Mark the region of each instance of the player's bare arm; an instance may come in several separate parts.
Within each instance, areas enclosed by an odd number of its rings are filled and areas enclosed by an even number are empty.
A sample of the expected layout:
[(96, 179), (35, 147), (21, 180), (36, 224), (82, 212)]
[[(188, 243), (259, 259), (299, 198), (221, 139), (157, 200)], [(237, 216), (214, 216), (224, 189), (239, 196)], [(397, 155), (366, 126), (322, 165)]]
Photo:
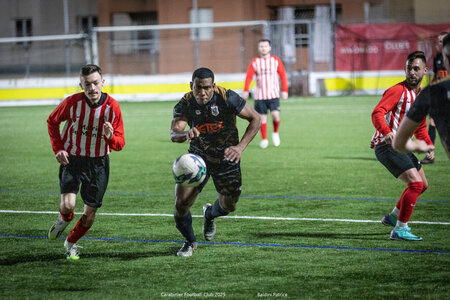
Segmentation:
[(245, 119), (250, 122), (241, 140), (238, 145), (229, 147), (224, 151), (225, 159), (236, 162), (239, 162), (243, 151), (255, 136), (258, 133), (261, 123), (260, 115), (255, 111), (253, 107), (246, 103), (240, 114), (238, 116), (243, 119)]
[(402, 121), (400, 125), (399, 129), (397, 133), (393, 139), (392, 145), (394, 149), (400, 152), (417, 152), (422, 153), (429, 152), (430, 157), (434, 157), (434, 145), (428, 145), (425, 141), (417, 140), (412, 141), (411, 137), (420, 124), (412, 120), (406, 116)]
[(171, 130), (171, 134), (170, 132), (172, 142), (176, 142), (181, 143), (185, 142), (186, 140), (189, 141), (199, 136), (201, 134), (200, 133), (197, 128), (194, 127), (187, 131), (185, 131), (185, 129), (187, 125), (187, 120), (182, 118), (174, 118), (172, 121)]

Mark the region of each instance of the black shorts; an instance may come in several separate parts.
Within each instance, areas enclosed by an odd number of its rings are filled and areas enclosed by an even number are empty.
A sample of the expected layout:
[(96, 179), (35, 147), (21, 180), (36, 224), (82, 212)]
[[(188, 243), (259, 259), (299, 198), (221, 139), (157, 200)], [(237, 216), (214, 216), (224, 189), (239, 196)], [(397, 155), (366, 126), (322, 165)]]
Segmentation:
[(93, 158), (89, 157), (73, 156), (69, 156), (69, 164), (65, 166), (61, 165), (59, 173), (60, 185), (60, 190), (61, 194), (66, 193), (72, 193), (77, 194), (81, 185), (81, 196), (85, 204), (89, 206), (99, 208), (102, 204), (102, 200), (107, 188), (109, 177), (109, 156), (97, 157)]
[(375, 146), (375, 154), (378, 160), (397, 178), (404, 172), (412, 168), (416, 168), (418, 171), (422, 168), (420, 162), (414, 154), (410, 153), (405, 154), (395, 151), (390, 144), (382, 143)]
[(224, 159), (208, 159), (204, 156), (202, 156), (206, 164), (207, 170), (207, 174), (205, 180), (196, 188), (201, 192), (203, 188), (206, 184), (211, 176), (212, 178), (217, 192), (225, 196), (237, 197), (240, 196), (242, 187), (242, 178), (241, 174), (240, 163), (231, 162)]
[(267, 110), (274, 111), (280, 111), (280, 103), (279, 98), (273, 98), (275, 99), (265, 100), (255, 100), (254, 103), (254, 107), (256, 111), (260, 114), (267, 114)]

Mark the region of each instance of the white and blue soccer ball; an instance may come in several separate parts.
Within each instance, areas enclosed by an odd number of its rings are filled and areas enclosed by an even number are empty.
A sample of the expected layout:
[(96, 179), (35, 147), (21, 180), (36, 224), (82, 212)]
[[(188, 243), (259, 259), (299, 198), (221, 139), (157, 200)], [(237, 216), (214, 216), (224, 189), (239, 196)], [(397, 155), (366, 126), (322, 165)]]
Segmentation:
[(173, 174), (176, 183), (182, 186), (187, 187), (195, 187), (201, 184), (205, 180), (206, 176), (206, 165), (204, 161), (200, 156), (190, 153), (182, 155), (175, 160), (173, 164), (172, 169)]

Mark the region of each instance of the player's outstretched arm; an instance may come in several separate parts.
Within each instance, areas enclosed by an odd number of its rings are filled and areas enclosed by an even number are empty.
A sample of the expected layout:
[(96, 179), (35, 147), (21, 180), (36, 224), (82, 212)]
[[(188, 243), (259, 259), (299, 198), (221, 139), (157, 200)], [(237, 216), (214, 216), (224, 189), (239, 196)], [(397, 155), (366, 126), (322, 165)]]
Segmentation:
[(410, 119), (409, 117), (405, 116), (400, 124), (398, 132), (395, 134), (392, 145), (394, 149), (400, 152), (416, 152), (423, 153), (434, 150), (434, 145), (428, 145), (425, 141), (419, 140), (411, 140), (411, 137), (416, 130), (420, 124)]
[(258, 132), (261, 125), (260, 115), (255, 111), (253, 107), (246, 103), (244, 107), (238, 116), (241, 118), (246, 119), (249, 123), (243, 136), (241, 140), (238, 145), (230, 147), (225, 150), (225, 158), (230, 161), (239, 162), (243, 151), (252, 140)]

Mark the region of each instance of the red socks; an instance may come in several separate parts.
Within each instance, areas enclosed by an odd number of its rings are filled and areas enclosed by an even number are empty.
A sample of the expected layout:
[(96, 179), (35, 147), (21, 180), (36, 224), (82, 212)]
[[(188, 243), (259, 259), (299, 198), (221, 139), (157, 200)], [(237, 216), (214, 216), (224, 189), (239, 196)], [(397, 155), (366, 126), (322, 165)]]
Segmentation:
[(278, 132), (280, 124), (281, 121), (273, 121), (273, 132), (276, 133)]
[(60, 214), (62, 218), (65, 222), (70, 222), (73, 218), (73, 213), (74, 209), (73, 209), (67, 214), (63, 214), (60, 209)]
[(406, 223), (408, 222), (412, 214), (417, 200), (420, 194), (425, 190), (422, 182), (413, 182), (408, 184), (408, 186), (403, 193), (399, 201), (400, 203), (400, 212), (398, 218), (399, 221)]
[(71, 243), (75, 243), (82, 237), (87, 233), (90, 228), (91, 227), (86, 227), (82, 225), (84, 218), (85, 220), (85, 215), (83, 215), (79, 220), (73, 230), (72, 230), (67, 238), (67, 241)]
[(267, 123), (262, 123), (260, 127), (260, 129), (261, 135), (263, 140), (266, 140), (267, 138)]
[[(262, 123), (260, 129), (261, 135), (263, 140), (267, 139), (267, 123)], [(273, 131), (274, 133), (278, 133), (279, 128), (280, 124), (281, 121), (273, 121)]]

